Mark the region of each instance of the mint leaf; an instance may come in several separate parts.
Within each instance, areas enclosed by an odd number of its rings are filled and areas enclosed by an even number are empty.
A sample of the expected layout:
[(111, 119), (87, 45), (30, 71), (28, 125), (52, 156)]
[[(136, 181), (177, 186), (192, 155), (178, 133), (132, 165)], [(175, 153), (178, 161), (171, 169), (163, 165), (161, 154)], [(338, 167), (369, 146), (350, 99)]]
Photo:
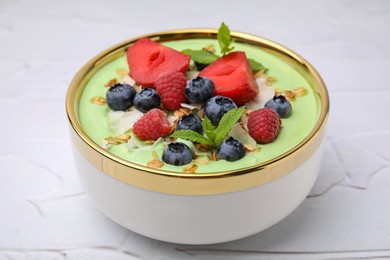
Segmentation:
[(215, 129), (210, 120), (208, 119), (210, 118), (205, 117), (203, 121), (202, 120), (202, 125), (204, 132), (209, 140), (213, 142), (214, 142), (216, 134), (215, 133)]
[(248, 58), (248, 60), (250, 64), (251, 68), (253, 72), (264, 71), (265, 73), (268, 69), (265, 67), (260, 63), (251, 58)]
[(196, 62), (203, 64), (209, 64), (219, 58), (220, 57), (216, 55), (209, 52), (205, 50), (196, 50), (186, 49), (182, 51), (182, 52), (191, 56), (191, 59)]
[(230, 110), (226, 113), (224, 114), (219, 123), (218, 126), (215, 131), (216, 135), (214, 142), (215, 146), (218, 147), (220, 143), (224, 140), (230, 131), (231, 129), (241, 117), (244, 112), (246, 106), (242, 106), (242, 107)]
[(190, 141), (211, 146), (213, 146), (213, 142), (203, 136), (197, 132), (190, 130), (177, 130), (179, 131), (175, 131), (172, 135), (171, 133), (171, 137), (179, 138)]
[(217, 37), (218, 41), (221, 51), (222, 55), (224, 55), (234, 49), (233, 45), (231, 48), (230, 45), (235, 41), (231, 39), (230, 34), (230, 30), (226, 24), (222, 23), (218, 31)]

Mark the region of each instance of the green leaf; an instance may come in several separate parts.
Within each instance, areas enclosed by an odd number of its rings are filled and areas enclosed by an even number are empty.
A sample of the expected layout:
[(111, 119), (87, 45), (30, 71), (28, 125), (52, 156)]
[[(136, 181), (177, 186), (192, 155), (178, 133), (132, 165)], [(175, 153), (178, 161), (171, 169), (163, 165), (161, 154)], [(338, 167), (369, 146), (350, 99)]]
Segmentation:
[(220, 57), (216, 55), (205, 50), (196, 50), (186, 49), (182, 51), (182, 52), (191, 56), (191, 59), (196, 62), (203, 64), (209, 64), (213, 62)]
[(213, 127), (212, 123), (209, 118), (205, 117), (203, 121), (202, 122), (202, 126), (205, 131), (214, 131), (214, 125)]
[(215, 138), (216, 136), (215, 132), (215, 128), (214, 127), (209, 119), (210, 118), (205, 117), (202, 122), (202, 129), (203, 127), (204, 132), (210, 141), (214, 143)]
[(202, 144), (213, 146), (213, 144), (210, 140), (206, 138), (202, 135), (194, 131), (190, 130), (177, 130), (179, 131), (175, 131), (172, 135), (171, 133), (171, 137), (179, 138)]
[(233, 46), (229, 46), (235, 41), (231, 39), (230, 34), (230, 30), (226, 24), (222, 23), (218, 31), (217, 37), (218, 41), (221, 51), (222, 55), (224, 55), (234, 49), (234, 47)]
[(244, 112), (246, 106), (242, 106), (242, 107), (230, 110), (226, 113), (224, 114), (219, 123), (218, 126), (215, 131), (216, 135), (214, 143), (216, 147), (218, 147), (220, 143), (224, 140), (230, 131), (231, 129), (241, 117)]
[(265, 73), (268, 69), (262, 65), (262, 64), (251, 58), (248, 58), (248, 60), (250, 64), (251, 68), (253, 72), (264, 71)]

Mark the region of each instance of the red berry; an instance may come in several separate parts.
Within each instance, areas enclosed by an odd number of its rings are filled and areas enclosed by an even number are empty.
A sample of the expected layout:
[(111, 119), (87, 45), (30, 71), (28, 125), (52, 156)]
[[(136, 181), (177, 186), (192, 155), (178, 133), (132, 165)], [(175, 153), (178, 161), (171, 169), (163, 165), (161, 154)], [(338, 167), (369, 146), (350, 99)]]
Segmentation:
[(255, 139), (257, 143), (264, 144), (271, 142), (276, 138), (279, 133), (282, 122), (279, 116), (276, 112), (269, 108), (262, 108), (251, 112), (248, 119), (248, 128), (250, 136)]
[(168, 120), (163, 111), (159, 109), (155, 108), (150, 110), (146, 113), (134, 124), (133, 129), (134, 134), (141, 140), (156, 140), (161, 137), (163, 137), (167, 135), (171, 132), (171, 128)]
[(253, 99), (258, 94), (258, 88), (254, 76), (247, 58), (244, 52), (238, 51), (237, 52), (233, 52), (221, 57), (209, 65), (200, 72), (199, 76), (207, 77), (212, 80), (215, 86), (214, 94), (215, 96), (219, 95), (231, 98), (238, 106), (243, 105)]
[(185, 72), (189, 66), (190, 60), (190, 56), (163, 45), (148, 38), (142, 38), (133, 44), (127, 51), (127, 60), (129, 65), (131, 77), (139, 84), (144, 86), (153, 87), (157, 79), (164, 73), (177, 72)]
[(165, 74), (160, 77), (156, 82), (156, 92), (160, 95), (162, 103), (166, 109), (171, 111), (176, 110), (180, 108), (182, 103), (186, 102), (185, 90), (187, 83), (186, 79), (183, 73), (177, 72), (172, 72), (174, 73)]

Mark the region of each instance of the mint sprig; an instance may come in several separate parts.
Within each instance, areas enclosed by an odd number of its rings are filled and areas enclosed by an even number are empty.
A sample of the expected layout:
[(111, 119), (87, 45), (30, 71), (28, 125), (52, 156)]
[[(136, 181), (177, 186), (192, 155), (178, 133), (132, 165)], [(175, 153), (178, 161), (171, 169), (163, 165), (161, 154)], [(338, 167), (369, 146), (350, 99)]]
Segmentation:
[(215, 140), (215, 136), (216, 136), (214, 125), (213, 127), (212, 123), (209, 118), (205, 117), (202, 122), (202, 127), (203, 129), (205, 134), (209, 140)]
[(215, 137), (214, 143), (218, 145), (224, 140), (232, 128), (241, 117), (244, 112), (245, 108), (244, 106), (241, 107), (236, 109), (230, 110), (226, 113), (224, 114), (219, 123), (215, 131), (216, 136)]
[(179, 130), (174, 132), (171, 137), (179, 138), (202, 144), (207, 145), (214, 149), (218, 147), (223, 140), (225, 139), (232, 128), (241, 117), (244, 112), (245, 108), (243, 105), (242, 107), (231, 110), (224, 114), (216, 128), (215, 129), (211, 122), (207, 117), (202, 121), (202, 125), (205, 135), (204, 136), (194, 131), (190, 130)]
[[(217, 38), (222, 56), (227, 54), (233, 50), (234, 48), (233, 44), (235, 40), (231, 38), (230, 31), (229, 27), (223, 22), (218, 30)], [(194, 62), (209, 65), (221, 56), (216, 55), (205, 50), (198, 50), (186, 49), (182, 51), (182, 52), (191, 56), (191, 58)], [(255, 73), (259, 71), (262, 71), (266, 72), (268, 69), (259, 62), (251, 58), (248, 58), (252, 71)]]
[(215, 54), (209, 52), (205, 50), (196, 50), (186, 49), (182, 51), (182, 52), (191, 56), (191, 59), (195, 62), (197, 62), (203, 64), (209, 64), (219, 58), (219, 56)]
[(224, 55), (233, 50), (235, 46), (231, 46), (234, 41), (234, 39), (231, 39), (230, 32), (230, 30), (226, 24), (222, 22), (222, 23), (218, 31), (217, 38), (219, 45), (221, 50), (220, 51), (222, 55)]
[(255, 73), (259, 71), (263, 71), (265, 72), (269, 69), (265, 67), (260, 63), (251, 58), (248, 58), (248, 60), (250, 64), (252, 71)]
[(172, 135), (171, 133), (171, 137), (179, 138), (193, 142), (199, 143), (211, 146), (214, 144), (210, 140), (206, 138), (202, 135), (197, 132), (190, 130), (177, 130), (179, 131), (175, 131)]

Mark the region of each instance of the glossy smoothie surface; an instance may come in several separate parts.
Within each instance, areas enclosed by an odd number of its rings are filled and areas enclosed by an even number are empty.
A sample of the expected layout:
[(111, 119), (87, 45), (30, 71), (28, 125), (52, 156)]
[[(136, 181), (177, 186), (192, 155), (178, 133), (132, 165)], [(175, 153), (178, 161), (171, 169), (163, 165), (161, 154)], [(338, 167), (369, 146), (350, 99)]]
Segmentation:
[[(293, 112), (290, 118), (282, 119), (282, 128), (277, 138), (271, 143), (263, 145), (258, 145), (259, 151), (247, 153), (245, 157), (235, 162), (228, 162), (224, 160), (210, 161), (205, 165), (199, 164), (196, 173), (203, 173), (222, 172), (240, 169), (263, 163), (272, 159), (290, 150), (300, 143), (312, 130), (318, 118), (319, 112), (319, 99), (312, 89), (309, 83), (293, 66), (274, 53), (266, 51), (260, 47), (241, 43), (234, 43), (235, 51), (245, 51), (247, 56), (260, 62), (269, 69), (267, 75), (275, 77), (277, 81), (273, 83), (272, 88), (280, 90), (291, 90), (303, 86), (307, 91), (306, 95), (297, 97), (295, 101), (291, 101)], [(81, 96), (79, 106), (79, 120), (84, 130), (91, 139), (99, 145), (103, 143), (104, 138), (118, 135), (109, 129), (107, 119), (109, 109), (107, 105), (97, 105), (90, 102), (91, 98), (98, 96), (105, 97), (107, 88), (103, 85), (113, 78), (121, 79), (115, 71), (121, 69), (129, 70), (125, 54), (104, 66), (94, 73), (86, 85)], [(155, 151), (160, 159), (166, 143), (160, 142), (153, 145), (144, 145), (138, 149), (128, 150), (126, 144), (114, 145), (108, 149), (112, 154), (134, 163), (146, 166), (148, 161), (154, 160), (151, 152)], [(210, 39), (198, 39), (194, 40), (184, 40), (162, 43), (180, 51), (188, 48), (197, 50), (211, 44), (218, 46), (217, 41)], [(160, 169), (182, 173), (183, 166), (176, 166), (166, 164)], [(205, 154), (199, 157), (207, 158)], [(133, 133), (128, 132), (133, 137)]]

